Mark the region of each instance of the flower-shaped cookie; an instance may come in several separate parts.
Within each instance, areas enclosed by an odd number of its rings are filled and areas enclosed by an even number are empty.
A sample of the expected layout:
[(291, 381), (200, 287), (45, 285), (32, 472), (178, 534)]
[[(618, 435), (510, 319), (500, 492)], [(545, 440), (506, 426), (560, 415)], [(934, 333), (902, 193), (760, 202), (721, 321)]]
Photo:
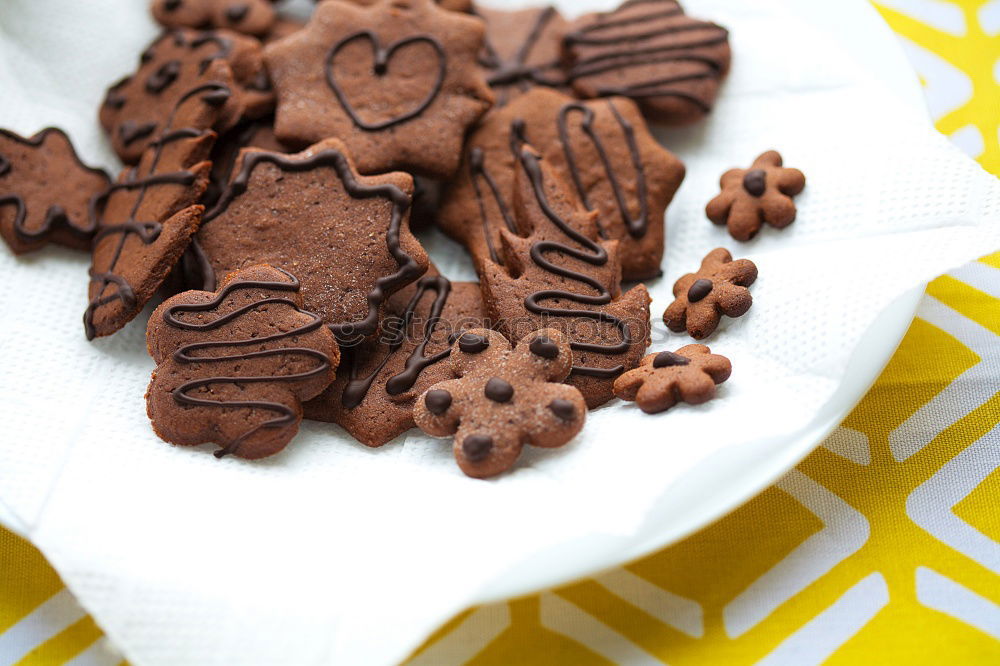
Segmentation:
[(572, 439), (582, 428), (586, 415), (586, 405), (580, 392), (574, 387), (559, 383), (567, 377), (572, 365), (572, 352), (567, 338), (556, 329), (543, 329), (524, 337), (514, 350), (500, 333), (486, 329), (472, 329), (462, 334), (453, 345), (450, 360), (452, 372), (457, 378), (435, 384), (418, 398), (414, 408), (414, 418), (417, 426), (429, 435), (443, 437), (454, 434), (454, 454), (462, 471), (469, 476), (483, 478), (498, 474), (512, 467), (525, 443), (543, 447), (558, 447)]
[(756, 264), (747, 259), (733, 260), (731, 254), (725, 248), (717, 248), (704, 257), (698, 272), (684, 275), (674, 285), (673, 292), (675, 299), (664, 313), (663, 319), (668, 328), (675, 332), (687, 331), (694, 339), (703, 339), (715, 330), (723, 314), (732, 317), (739, 317), (746, 313), (752, 304), (752, 297), (748, 288), (757, 278)]
[(187, 27), (192, 28), (224, 28), (247, 34), (263, 35), (271, 29), (276, 20), (276, 13), (271, 0), (154, 0), (152, 4), (152, 12), (155, 19), (161, 24), (169, 28)]
[(223, 447), (214, 454), (218, 457), (229, 454), (252, 460), (280, 452), (297, 432), (303, 413), (302, 402), (319, 395), (334, 379), (340, 353), (334, 337), (318, 315), (303, 310), (298, 280), (288, 272), (266, 265), (256, 265), (230, 274), (217, 292), (187, 291), (168, 299), (151, 315), (147, 330), (147, 348), (157, 365), (146, 393), (147, 411), (155, 432), (165, 441), (184, 446), (213, 442)]
[(678, 403), (701, 404), (715, 397), (716, 385), (728, 380), (732, 369), (731, 362), (726, 357), (710, 353), (709, 347), (699, 344), (693, 344), (682, 347), (675, 352), (665, 351), (648, 355), (641, 361), (640, 366), (622, 375), (615, 381), (614, 388), (615, 394), (622, 399), (635, 402), (645, 413), (656, 413), (666, 410)]
[(732, 169), (723, 174), (720, 181), (722, 191), (706, 207), (706, 214), (711, 221), (717, 224), (726, 224), (732, 237), (741, 241), (748, 241), (758, 233), (765, 222), (776, 228), (784, 228), (795, 220), (796, 208), (792, 198), (805, 188), (805, 176), (797, 169), (783, 167), (781, 155), (775, 151), (767, 151), (756, 159), (750, 169)]

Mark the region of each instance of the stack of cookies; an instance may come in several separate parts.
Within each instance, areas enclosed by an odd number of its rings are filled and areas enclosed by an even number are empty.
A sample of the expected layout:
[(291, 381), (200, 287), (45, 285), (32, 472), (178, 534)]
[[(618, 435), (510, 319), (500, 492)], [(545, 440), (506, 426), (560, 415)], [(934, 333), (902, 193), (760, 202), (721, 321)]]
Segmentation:
[[(34, 250), (51, 241), (93, 253), (83, 330), (90, 339), (118, 332), (160, 293), (167, 297), (148, 319), (147, 346), (157, 365), (145, 399), (157, 435), (176, 445), (218, 444), (217, 454), (253, 459), (276, 454), (295, 436), (302, 417), (339, 424), (366, 446), (380, 447), (416, 425), (433, 436), (453, 436), (457, 464), (471, 477), (493, 476), (513, 466), (523, 445), (561, 446), (581, 431), (588, 410), (620, 396), (651, 412), (711, 398), (730, 372), (729, 361), (700, 344), (648, 355), (651, 301), (643, 282), (662, 275), (665, 212), (685, 174), (684, 164), (654, 139), (646, 123), (695, 123), (709, 112), (731, 61), (726, 29), (690, 16), (673, 0), (628, 0), (615, 10), (568, 20), (552, 8), (500, 11), (458, 0), (321, 0), (306, 24), (284, 17), (270, 0), (154, 0), (151, 12), (166, 29), (141, 55), (135, 73), (110, 87), (98, 116), (125, 167), (116, 180), (79, 162), (65, 134), (50, 128), (29, 139), (0, 133), (0, 232), (16, 254)], [(728, 171), (707, 213), (740, 240), (750, 240), (765, 222), (780, 227), (792, 222), (804, 178), (768, 152), (749, 169)], [(719, 248), (706, 257), (699, 271), (679, 279), (665, 323), (700, 340), (712, 333), (720, 317), (746, 314), (757, 267)], [(437, 270), (410, 229), (434, 224), (465, 246), (480, 281), (452, 282)]]

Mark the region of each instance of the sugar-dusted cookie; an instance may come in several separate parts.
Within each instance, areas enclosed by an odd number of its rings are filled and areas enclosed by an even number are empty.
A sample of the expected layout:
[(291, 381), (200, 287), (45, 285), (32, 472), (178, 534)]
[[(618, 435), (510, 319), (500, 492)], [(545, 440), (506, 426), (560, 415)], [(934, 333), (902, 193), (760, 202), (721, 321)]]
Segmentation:
[(320, 2), (305, 29), (267, 46), (264, 55), (278, 96), (276, 132), (280, 140), (302, 145), (333, 136), (341, 139), (356, 158), (359, 171), (367, 174), (399, 169), (439, 179), (449, 178), (459, 163), (464, 132), (490, 107), (493, 97), (475, 60), (485, 35), (481, 20), (437, 7), (431, 0), (384, 0), (367, 8), (338, 0)]
[(416, 397), (433, 384), (453, 376), (447, 361), (453, 340), (465, 329), (483, 327), (486, 323), (479, 286), (475, 283), (453, 282), (442, 276), (431, 266), (427, 275), (389, 298), (380, 335), (359, 345), (346, 348), (344, 361), (335, 382), (322, 394), (304, 405), (307, 418), (338, 423), (366, 446), (381, 446), (413, 426), (413, 407)]
[(114, 333), (135, 317), (164, 281), (187, 247), (200, 222), (203, 206), (197, 205), (208, 184), (211, 163), (206, 161), (216, 136), (212, 131), (187, 128), (172, 130), (168, 128), (146, 151), (137, 165), (124, 169), (116, 182), (95, 200), (93, 208), (97, 227), (93, 245), (88, 294), (90, 301), (84, 315), (85, 333), (89, 339)]
[(723, 174), (720, 181), (722, 191), (706, 207), (706, 214), (713, 223), (726, 225), (731, 236), (739, 241), (748, 241), (758, 233), (765, 223), (779, 229), (783, 228), (795, 221), (796, 208), (792, 198), (805, 188), (805, 175), (797, 169), (783, 167), (782, 156), (772, 149), (757, 157), (750, 169), (732, 169)]
[(486, 38), (479, 61), (494, 92), (497, 106), (503, 106), (516, 96), (536, 86), (546, 86), (568, 91), (567, 79), (561, 62), (561, 42), (569, 27), (569, 22), (553, 7), (537, 7), (508, 11), (476, 5), (473, 14), (482, 18), (486, 26)]
[(101, 124), (109, 134), (113, 148), (122, 160), (129, 164), (137, 162), (146, 147), (168, 128), (184, 127), (222, 131), (234, 125), (244, 113), (265, 114), (273, 104), (273, 93), (263, 68), (261, 46), (257, 40), (226, 31), (204, 32), (180, 29), (164, 33), (142, 54), (139, 67), (135, 74), (121, 80), (109, 89), (100, 111)]
[(563, 331), (573, 347), (574, 363), (568, 382), (579, 389), (591, 408), (612, 398), (612, 383), (618, 375), (636, 365), (650, 341), (649, 310), (650, 296), (642, 283), (622, 294), (618, 242), (599, 240), (596, 213), (585, 211), (575, 202), (568, 188), (531, 146), (520, 145), (511, 212), (514, 230), (501, 229), (499, 253), (503, 264), (488, 259), (482, 265), (480, 276), (487, 311), (499, 331), (515, 342), (537, 328), (550, 327)]
[[(408, 228), (413, 180), (408, 174), (397, 172), (374, 176), (358, 176), (350, 153), (338, 139), (328, 139), (294, 155), (244, 148), (229, 187), (207, 215), (196, 240), (209, 270), (217, 277), (250, 265), (265, 263), (294, 273), (301, 282), (305, 308), (320, 315), (343, 343), (376, 333), (386, 299), (421, 276), (428, 269), (428, 256)], [(210, 275), (205, 284), (215, 284)]]
[(568, 374), (573, 363), (573, 353), (565, 336), (557, 330), (545, 329), (529, 333), (513, 350), (502, 334), (486, 329), (473, 329), (461, 334), (453, 344), (449, 366), (455, 378), (435, 384), (418, 398), (413, 412), (416, 425), (430, 435), (440, 437), (454, 435), (454, 455), (462, 471), (469, 476), (483, 478), (497, 475), (512, 467), (525, 444), (543, 447), (557, 447), (566, 444), (582, 429), (586, 416), (585, 401), (578, 390), (561, 382)]
[(635, 104), (626, 98), (618, 97), (580, 102), (551, 89), (535, 88), (501, 108), (491, 112), (468, 138), (460, 171), (444, 192), (439, 218), (441, 228), (467, 247), (478, 265), (485, 259), (502, 262), (498, 253), (500, 231), (514, 229), (511, 204), (516, 156), (512, 149), (511, 128), (517, 124), (524, 138), (542, 154), (557, 176), (571, 187), (576, 202), (599, 213), (595, 222), (600, 240), (618, 240), (623, 275), (626, 280), (641, 280), (659, 275), (664, 246), (665, 211), (685, 175), (684, 165), (653, 138)]
[(227, 29), (246, 34), (261, 36), (272, 30), (277, 19), (275, 10), (273, 6), (274, 0), (152, 0), (152, 11), (154, 18), (162, 25), (169, 28), (196, 28), (200, 29), (217, 28)]
[(146, 395), (147, 411), (155, 432), (167, 442), (187, 446), (211, 442), (220, 445), (217, 457), (229, 454), (250, 460), (279, 453), (295, 435), (302, 417), (302, 402), (320, 393), (333, 380), (339, 359), (338, 344), (319, 316), (303, 310), (298, 281), (291, 274), (266, 265), (248, 267), (226, 277), (217, 292), (188, 291), (171, 298), (159, 306), (148, 321), (147, 348), (157, 365)]
[(713, 106), (721, 80), (728, 72), (731, 56), (727, 30), (714, 23), (687, 16), (677, 0), (628, 0), (613, 11), (588, 15), (578, 19), (565, 39), (569, 78), (575, 91), (584, 98), (618, 95), (634, 98), (651, 121), (670, 124), (690, 123), (703, 117)]
[(66, 134), (55, 128), (47, 128), (26, 139), (10, 131), (0, 129), (0, 235), (16, 255), (39, 249), (50, 242), (78, 249), (89, 249), (95, 228), (88, 212), (91, 201), (111, 183), (104, 170), (88, 167), (81, 162)]
[(682, 347), (675, 352), (665, 351), (645, 356), (638, 367), (620, 376), (614, 383), (615, 395), (627, 401), (634, 401), (645, 413), (657, 413), (668, 409), (678, 403), (701, 404), (715, 397), (717, 385), (729, 379), (732, 369), (731, 362), (726, 357), (710, 353), (709, 347), (699, 344), (693, 344)]
[(664, 313), (663, 319), (668, 328), (675, 332), (687, 331), (694, 339), (703, 339), (712, 333), (718, 325), (722, 315), (737, 317), (744, 315), (752, 305), (752, 297), (748, 288), (757, 279), (757, 266), (748, 259), (733, 260), (729, 251), (724, 248), (716, 248), (705, 256), (698, 271), (684, 275), (674, 285), (673, 292), (675, 299)]

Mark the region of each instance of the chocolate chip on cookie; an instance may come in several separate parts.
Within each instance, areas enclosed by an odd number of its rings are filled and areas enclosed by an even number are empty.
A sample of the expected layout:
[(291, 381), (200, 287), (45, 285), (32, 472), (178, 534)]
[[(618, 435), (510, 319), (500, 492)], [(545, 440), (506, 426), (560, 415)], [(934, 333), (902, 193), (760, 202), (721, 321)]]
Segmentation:
[(94, 226), (89, 214), (90, 202), (110, 184), (109, 176), (102, 170), (88, 167), (80, 161), (68, 137), (60, 129), (48, 128), (27, 139), (7, 130), (0, 129), (0, 234), (16, 255), (39, 249), (50, 242), (81, 250), (89, 249), (94, 231)]
[(447, 360), (453, 340), (466, 328), (478, 328), (485, 325), (481, 293), (477, 283), (453, 282), (442, 276), (431, 266), (427, 275), (389, 298), (380, 334), (361, 345), (345, 348), (345, 358), (336, 381), (322, 394), (304, 405), (307, 418), (338, 423), (366, 446), (381, 446), (413, 426), (413, 407), (415, 399), (430, 386), (452, 376)]
[(706, 214), (713, 223), (726, 225), (732, 237), (741, 241), (748, 241), (758, 234), (764, 223), (780, 229), (790, 225), (796, 219), (796, 208), (792, 198), (805, 188), (805, 176), (797, 169), (783, 167), (781, 155), (773, 150), (761, 154), (754, 162), (750, 169), (732, 169), (723, 174), (720, 181), (722, 192), (706, 206)]
[[(292, 272), (300, 279), (306, 308), (319, 314), (342, 342), (352, 342), (376, 332), (386, 299), (421, 276), (429, 266), (426, 253), (408, 229), (413, 178), (400, 172), (360, 177), (345, 146), (338, 139), (327, 139), (294, 156), (251, 148), (242, 151), (234, 179), (213, 209), (207, 213), (196, 243), (213, 275), (221, 276), (245, 266), (264, 263)], [(209, 275), (205, 285), (215, 283)]]
[(322, 2), (304, 29), (266, 47), (265, 58), (278, 96), (276, 132), (280, 140), (302, 145), (333, 136), (340, 138), (354, 155), (361, 173), (377, 173), (396, 168), (439, 179), (449, 178), (459, 163), (464, 132), (490, 107), (493, 97), (475, 60), (485, 34), (481, 20), (437, 7), (431, 0), (392, 0), (365, 7), (337, 0)]
[(169, 443), (186, 446), (212, 442), (222, 446), (215, 456), (232, 455), (251, 460), (280, 452), (295, 435), (302, 417), (302, 402), (316, 396), (333, 380), (340, 356), (336, 341), (319, 316), (303, 310), (298, 280), (285, 271), (264, 265), (245, 268), (226, 277), (217, 292), (190, 291), (174, 296), (159, 306), (150, 318), (147, 331), (147, 348), (157, 365), (146, 395), (148, 414), (156, 434)]
[(565, 39), (571, 85), (584, 98), (618, 95), (634, 98), (650, 121), (671, 124), (695, 122), (709, 112), (715, 100), (719, 85), (729, 68), (731, 55), (727, 30), (714, 23), (689, 17), (675, 0), (628, 0), (613, 11), (589, 15), (579, 18)]
[[(525, 443), (542, 447), (557, 447), (566, 444), (582, 429), (586, 416), (586, 406), (582, 395), (574, 387), (559, 383), (567, 377), (573, 363), (573, 353), (565, 336), (557, 330), (547, 329), (531, 332), (514, 350), (500, 333), (485, 329), (469, 330), (453, 344), (449, 365), (455, 378), (435, 384), (418, 398), (414, 407), (416, 425), (429, 435), (440, 437), (454, 435), (453, 452), (460, 467), (469, 477), (484, 478), (499, 474), (513, 466)], [(476, 344), (461, 344), (464, 336), (476, 339)], [(539, 354), (537, 348), (544, 348), (547, 353)]]
[(585, 211), (575, 203), (566, 185), (529, 145), (520, 146), (513, 196), (513, 230), (501, 229), (499, 254), (504, 263), (485, 262), (479, 272), (487, 311), (501, 332), (515, 343), (535, 329), (547, 326), (563, 331), (573, 347), (574, 363), (569, 383), (578, 388), (591, 408), (611, 399), (614, 378), (637, 364), (650, 340), (648, 291), (641, 284), (622, 294), (618, 242), (600, 240), (594, 212)]
[(640, 365), (619, 377), (614, 384), (615, 395), (622, 399), (635, 402), (645, 413), (657, 413), (668, 409), (678, 403), (701, 404), (715, 397), (717, 385), (727, 380), (730, 376), (732, 368), (730, 361), (726, 357), (710, 353), (709, 347), (699, 344), (693, 344), (682, 347), (675, 352), (665, 351), (648, 355), (643, 358)]
[(272, 29), (276, 21), (276, 14), (273, 4), (274, 0), (153, 0), (152, 11), (154, 18), (162, 25), (169, 28), (220, 28), (257, 36), (265, 35)]
[(464, 161), (455, 179), (445, 188), (439, 218), (441, 228), (468, 248), (477, 266), (485, 260), (500, 262), (499, 239), (502, 229), (514, 230), (511, 199), (517, 155), (512, 149), (511, 128), (517, 125), (526, 141), (539, 151), (558, 177), (572, 187), (572, 195), (585, 209), (599, 211), (595, 222), (599, 240), (618, 240), (623, 276), (628, 281), (659, 276), (664, 247), (665, 211), (685, 175), (684, 165), (653, 138), (633, 101), (620, 97), (580, 102), (549, 88), (535, 88), (487, 115), (466, 142)]
[(707, 254), (697, 272), (684, 275), (674, 285), (673, 292), (675, 299), (665, 311), (663, 318), (668, 328), (675, 332), (687, 331), (694, 339), (703, 339), (712, 333), (718, 325), (722, 315), (737, 317), (744, 315), (752, 305), (752, 297), (748, 288), (757, 279), (757, 266), (748, 259), (733, 260), (729, 250), (718, 248)]

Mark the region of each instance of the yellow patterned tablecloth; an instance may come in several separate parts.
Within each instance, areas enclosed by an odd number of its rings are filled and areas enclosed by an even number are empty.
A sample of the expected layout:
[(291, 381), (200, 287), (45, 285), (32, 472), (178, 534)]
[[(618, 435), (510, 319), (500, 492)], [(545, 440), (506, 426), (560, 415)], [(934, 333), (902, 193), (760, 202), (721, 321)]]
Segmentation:
[[(410, 659), (411, 666), (491, 665), (688, 664), (986, 664), (1000, 661), (1000, 252), (932, 281), (903, 343), (873, 388), (829, 440), (782, 480), (728, 516), (677, 545), (600, 576), (523, 599), (465, 611), (442, 628)], [(882, 0), (876, 5), (900, 38), (922, 80), (936, 126), (993, 173), (1000, 176), (1000, 0)], [(0, 527), (0, 664), (113, 665), (121, 661), (36, 549)]]

